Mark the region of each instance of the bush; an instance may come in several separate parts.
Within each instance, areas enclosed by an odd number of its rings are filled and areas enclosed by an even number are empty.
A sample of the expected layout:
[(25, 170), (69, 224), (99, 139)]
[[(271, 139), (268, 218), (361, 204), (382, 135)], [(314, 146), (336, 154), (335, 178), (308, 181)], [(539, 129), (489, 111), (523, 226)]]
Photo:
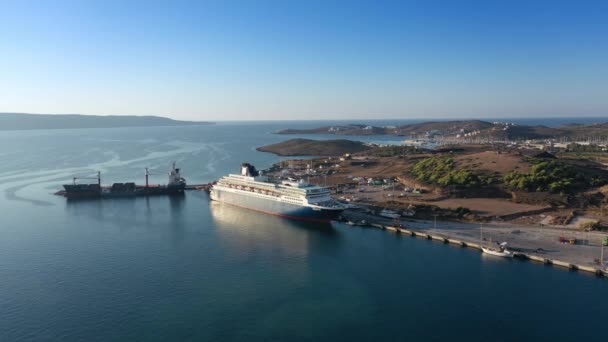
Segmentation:
[(488, 180), (492, 182), (491, 178), (482, 180), (478, 175), (469, 170), (457, 169), (453, 159), (448, 157), (431, 157), (418, 162), (412, 167), (411, 172), (416, 179), (423, 182), (437, 184), (445, 186), (474, 186), (483, 184), (487, 184)]
[(533, 166), (530, 173), (521, 173), (517, 171), (512, 171), (503, 178), (503, 183), (509, 187), (527, 191), (539, 191), (537, 192), (549, 191), (555, 193), (564, 192), (568, 192), (572, 190), (574, 183), (586, 180), (585, 176), (575, 172), (573, 168), (554, 161), (542, 161)]

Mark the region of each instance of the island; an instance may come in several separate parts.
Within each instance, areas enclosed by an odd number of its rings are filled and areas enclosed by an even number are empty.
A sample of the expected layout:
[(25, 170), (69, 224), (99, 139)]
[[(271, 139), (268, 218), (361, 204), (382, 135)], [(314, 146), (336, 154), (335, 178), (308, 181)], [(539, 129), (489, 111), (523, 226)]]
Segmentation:
[(257, 148), (257, 151), (274, 153), (280, 156), (333, 156), (366, 151), (372, 149), (370, 145), (357, 141), (343, 139), (339, 140), (321, 140), (299, 139), (292, 139), (286, 141)]
[(142, 127), (159, 126), (192, 126), (213, 124), (211, 122), (195, 121), (182, 121), (156, 116), (120, 116), (114, 115), (110, 116), (92, 115), (68, 114), (37, 114), (15, 113), (0, 113), (0, 130), (25, 130), (48, 129), (67, 129), (92, 128)]

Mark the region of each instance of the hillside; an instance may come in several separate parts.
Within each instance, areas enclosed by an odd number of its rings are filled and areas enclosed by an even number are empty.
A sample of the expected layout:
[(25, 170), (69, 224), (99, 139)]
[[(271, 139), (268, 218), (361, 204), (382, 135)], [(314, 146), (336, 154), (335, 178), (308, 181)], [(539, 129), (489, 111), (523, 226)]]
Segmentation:
[(370, 149), (370, 147), (361, 142), (349, 140), (321, 140), (299, 139), (292, 139), (286, 141), (256, 148), (259, 151), (273, 153), (282, 156), (338, 156), (347, 153), (351, 153), (362, 152)]
[(596, 136), (608, 136), (608, 122), (603, 123), (599, 123), (587, 125), (572, 125), (567, 128), (568, 133), (571, 137)]
[(201, 125), (212, 124), (208, 122), (180, 121), (162, 117), (154, 116), (99, 116), (95, 115), (61, 114), (35, 114), (13, 113), (0, 113), (0, 130), (24, 130), (47, 129), (66, 129), (89, 128), (102, 128), (152, 126), (173, 126), (196, 125)]
[(520, 139), (539, 139), (554, 138), (567, 135), (567, 131), (562, 129), (552, 128), (544, 126), (511, 126), (506, 132), (506, 138), (513, 140)]
[(563, 138), (578, 139), (589, 137), (608, 137), (608, 123), (601, 123), (589, 125), (571, 124), (556, 128), (539, 125), (531, 126), (499, 122), (490, 122), (478, 120), (459, 120), (455, 121), (433, 121), (397, 126), (375, 127), (377, 126), (354, 125), (328, 126), (311, 129), (285, 129), (275, 133), (280, 134), (323, 134), (346, 135), (391, 135), (408, 136), (420, 138), (433, 137), (441, 137), (453, 139), (518, 140)]
[(437, 131), (440, 132), (444, 135), (452, 135), (460, 133), (462, 131), (471, 131), (488, 129), (494, 126), (492, 123), (478, 120), (465, 120), (463, 121), (450, 121), (426, 122), (401, 126), (397, 128), (398, 134), (407, 135), (425, 134), (427, 132)]
[(382, 127), (371, 126), (355, 124), (351, 124), (349, 125), (325, 126), (317, 128), (309, 129), (285, 129), (274, 132), (277, 134), (323, 134), (346, 135), (382, 135), (394, 133), (392, 131)]

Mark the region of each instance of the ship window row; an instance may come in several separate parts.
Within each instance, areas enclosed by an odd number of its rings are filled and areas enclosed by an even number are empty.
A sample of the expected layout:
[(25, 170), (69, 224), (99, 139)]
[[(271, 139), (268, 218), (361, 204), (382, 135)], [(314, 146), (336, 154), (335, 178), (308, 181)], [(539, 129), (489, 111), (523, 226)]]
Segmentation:
[[(273, 190), (277, 190), (283, 193), (291, 195), (300, 197), (302, 196), (306, 196), (309, 192), (302, 189), (295, 189), (280, 187), (277, 188), (274, 184), (266, 184), (262, 183), (258, 184), (252, 184), (251, 182), (236, 180), (238, 179), (231, 179), (229, 180), (221, 180), (217, 183), (219, 184), (227, 186), (233, 185), (234, 186), (251, 187), (263, 189)], [(328, 193), (327, 191), (323, 193)]]
[(305, 195), (305, 192), (303, 191), (295, 191), (282, 188), (280, 190), (286, 193), (293, 194), (291, 195), (301, 196)]
[(238, 181), (230, 180), (232, 181), (221, 182), (219, 183), (226, 184), (240, 185), (243, 186), (256, 187), (272, 189), (276, 189), (276, 187), (272, 184), (266, 184), (262, 183), (260, 184), (253, 184), (250, 182)]
[[(260, 193), (258, 192), (257, 192), (253, 189), (236, 189), (224, 184), (220, 184), (223, 186), (229, 189), (232, 189), (242, 191), (248, 193)], [(271, 195), (274, 196), (278, 196), (275, 191), (269, 190), (268, 191), (271, 191), (276, 195)], [(267, 190), (265, 190), (261, 189), (266, 192)], [(265, 193), (264, 195), (266, 195)]]
[[(284, 195), (282, 196), (285, 200), (294, 201), (298, 203), (302, 203), (302, 198), (301, 194), (296, 195), (298, 196), (294, 196)], [(244, 191), (251, 194), (261, 195), (261, 197), (270, 196), (275, 197), (279, 194), (276, 195), (268, 194), (263, 194), (253, 191), (254, 190), (236, 189), (239, 190)], [(316, 199), (323, 198), (327, 197), (327, 194), (322, 194), (318, 195), (309, 195), (304, 198)]]
[(306, 193), (306, 189), (292, 188), (279, 186), (278, 188), (275, 184), (270, 184), (259, 182), (261, 183), (253, 183), (249, 181), (240, 180), (236, 179), (226, 179), (221, 181), (217, 183), (221, 183), (245, 186), (250, 186), (264, 188), (273, 189), (277, 189), (283, 192), (289, 193), (297, 195), (302, 195)]
[[(293, 204), (298, 205), (302, 205), (303, 201), (300, 199), (291, 198), (287, 198), (283, 197), (282, 200), (282, 201)], [(263, 198), (276, 198), (276, 197), (253, 192), (244, 192), (245, 194), (256, 197)]]
[(270, 195), (268, 195), (252, 192), (246, 192), (242, 193), (251, 196), (263, 198), (267, 199), (269, 198), (273, 198), (277, 199), (278, 197)]
[(235, 181), (231, 180), (230, 182), (219, 182), (222, 184), (234, 185), (238, 186), (249, 187), (259, 188), (263, 188), (271, 190), (278, 190), (282, 192), (287, 193), (298, 196), (300, 196), (304, 195), (304, 191), (300, 190), (290, 189), (286, 189), (281, 187), (277, 188), (275, 185), (271, 184), (253, 184), (249, 182), (245, 182)]
[(229, 187), (239, 187), (243, 188), (240, 190), (251, 191), (249, 190), (259, 189), (265, 191), (276, 191), (276, 189), (271, 187), (260, 187), (247, 185), (235, 184), (230, 183), (228, 184), (221, 184), (221, 185)]

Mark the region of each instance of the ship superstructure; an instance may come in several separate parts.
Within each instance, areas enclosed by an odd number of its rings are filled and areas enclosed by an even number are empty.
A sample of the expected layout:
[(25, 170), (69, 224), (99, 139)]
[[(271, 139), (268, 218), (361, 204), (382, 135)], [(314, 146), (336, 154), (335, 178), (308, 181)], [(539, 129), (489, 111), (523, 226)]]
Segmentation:
[(338, 217), (340, 213), (344, 210), (343, 206), (332, 199), (328, 188), (309, 184), (302, 180), (294, 181), (283, 180), (276, 182), (271, 182), (268, 177), (259, 173), (254, 166), (245, 162), (241, 167), (241, 174), (230, 174), (220, 179), (210, 190), (210, 199), (257, 211), (293, 219), (324, 222), (330, 221)]

